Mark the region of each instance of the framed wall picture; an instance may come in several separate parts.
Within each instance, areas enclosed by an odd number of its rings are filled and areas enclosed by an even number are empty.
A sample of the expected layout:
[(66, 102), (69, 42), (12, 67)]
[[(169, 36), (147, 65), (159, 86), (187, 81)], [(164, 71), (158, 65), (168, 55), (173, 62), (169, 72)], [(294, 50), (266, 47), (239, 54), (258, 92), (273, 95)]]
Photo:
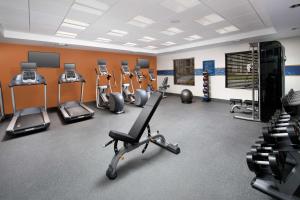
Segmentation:
[(194, 62), (194, 58), (190, 58), (186, 59), (179, 59), (173, 60), (174, 68), (174, 84), (181, 85), (195, 85), (195, 73)]
[(203, 71), (207, 71), (209, 75), (215, 75), (215, 60), (206, 60), (204, 61), (203, 62)]

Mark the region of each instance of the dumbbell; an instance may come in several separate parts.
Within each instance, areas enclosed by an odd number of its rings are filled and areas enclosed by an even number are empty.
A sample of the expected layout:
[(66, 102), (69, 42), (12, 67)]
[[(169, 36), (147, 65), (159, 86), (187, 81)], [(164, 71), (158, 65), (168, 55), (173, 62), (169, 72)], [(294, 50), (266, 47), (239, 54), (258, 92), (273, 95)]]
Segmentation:
[(299, 127), (300, 123), (298, 122), (300, 121), (294, 118), (291, 119), (280, 119), (282, 120), (271, 119), (268, 124), (269, 127), (286, 127), (290, 125), (293, 125)]
[(208, 91), (209, 93), (208, 88), (204, 88), (203, 91), (203, 93), (208, 93)]
[(284, 119), (289, 118), (292, 116), (288, 114), (288, 113), (280, 111), (276, 111), (273, 115), (272, 117), (276, 117), (280, 119)]
[(275, 178), (281, 180), (282, 176), (282, 172), (284, 167), (284, 163), (281, 163), (278, 158), (278, 155), (271, 153), (266, 157), (262, 157), (262, 156), (255, 154), (257, 153), (248, 152), (246, 156), (247, 164), (249, 169), (257, 175), (263, 174), (265, 171), (267, 165), (270, 168), (271, 172)]
[(291, 125), (288, 125), (284, 131), (286, 132), (277, 132), (271, 127), (266, 127), (262, 128), (262, 132), (263, 138), (266, 142), (271, 143), (276, 143), (277, 141), (277, 139), (284, 138), (289, 138), (292, 144), (298, 144), (300, 143), (299, 138), (299, 128), (295, 126)]
[(203, 86), (204, 87), (208, 87), (208, 83), (207, 82), (205, 83), (204, 81)]
[(266, 146), (258, 147), (253, 145), (252, 147), (251, 145), (251, 150), (250, 150), (251, 152), (257, 154), (255, 155), (259, 155), (263, 157), (268, 157), (270, 153), (272, 153), (277, 156), (279, 160), (281, 163), (285, 163), (286, 157), (286, 153), (282, 151), (273, 150), (275, 149), (271, 146)]

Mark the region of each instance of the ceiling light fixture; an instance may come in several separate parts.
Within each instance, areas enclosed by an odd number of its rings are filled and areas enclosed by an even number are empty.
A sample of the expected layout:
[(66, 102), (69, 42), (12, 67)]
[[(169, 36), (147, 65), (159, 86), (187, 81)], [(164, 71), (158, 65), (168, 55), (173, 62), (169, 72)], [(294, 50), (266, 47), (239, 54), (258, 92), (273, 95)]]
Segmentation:
[(148, 26), (154, 23), (155, 23), (155, 21), (149, 18), (142, 16), (138, 15), (140, 16), (137, 16), (133, 18), (129, 21), (127, 23), (135, 26), (143, 28)]
[(196, 35), (197, 34), (193, 35), (192, 35), (185, 38), (183, 39), (190, 41), (201, 39), (202, 39), (202, 36)]
[(70, 24), (76, 25), (79, 26), (87, 27), (90, 25), (87, 23), (83, 22), (70, 19), (66, 19), (68, 18), (64, 19), (64, 22)]
[(161, 45), (168, 46), (175, 45), (177, 43), (171, 42), (164, 42), (166, 43), (162, 43)]
[(196, 6), (200, 4), (198, 0), (166, 0), (162, 2), (161, 5), (162, 6), (177, 13), (180, 13), (188, 9)]
[(56, 34), (56, 36), (65, 37), (74, 38), (78, 35), (75, 33), (73, 33), (61, 31), (57, 31)]
[(99, 10), (85, 6), (83, 6), (79, 4), (76, 4), (75, 2), (71, 8), (71, 9), (76, 10), (82, 12), (89, 13), (87, 14), (97, 15), (99, 16), (103, 14), (103, 12)]
[(201, 25), (205, 26), (216, 23), (226, 20), (220, 16), (216, 14), (211, 14), (206, 16), (205, 16), (199, 19), (195, 20), (196, 22), (201, 24)]
[(137, 44), (129, 42), (126, 43), (122, 45), (129, 46), (136, 46)]
[(240, 29), (235, 26), (231, 25), (232, 26), (228, 26), (220, 29), (217, 29), (216, 32), (220, 34), (225, 34), (230, 32), (234, 32), (239, 30)]
[(156, 49), (158, 47), (154, 46), (148, 46), (144, 48), (151, 49)]
[(109, 8), (110, 7), (106, 4), (96, 0), (76, 0), (76, 3), (87, 6), (91, 8), (98, 9), (104, 11), (108, 10)]
[(103, 42), (107, 43), (113, 41), (111, 39), (99, 37), (95, 40), (98, 42)]
[(171, 27), (166, 30), (164, 31), (161, 31), (161, 33), (171, 36), (184, 32), (184, 31), (175, 27)]
[(116, 30), (112, 30), (106, 34), (109, 34), (107, 35), (122, 37), (128, 34), (128, 32), (120, 30), (118, 30), (114, 29)]
[(62, 23), (61, 26), (64, 27), (72, 28), (81, 30), (85, 30), (86, 28), (86, 27), (75, 25), (74, 24)]
[(144, 38), (138, 39), (140, 41), (147, 42), (151, 42), (156, 40), (157, 39), (147, 36), (142, 37)]

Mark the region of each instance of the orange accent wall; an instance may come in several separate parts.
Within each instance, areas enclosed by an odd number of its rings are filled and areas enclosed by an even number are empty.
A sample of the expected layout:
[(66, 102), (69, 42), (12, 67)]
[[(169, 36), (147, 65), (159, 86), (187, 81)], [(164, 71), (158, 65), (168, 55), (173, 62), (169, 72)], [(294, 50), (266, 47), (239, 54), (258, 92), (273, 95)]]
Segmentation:
[[(83, 50), (47, 47), (0, 43), (0, 79), (2, 86), (5, 110), (6, 114), (12, 113), (11, 93), (9, 87), (9, 82), (15, 75), (20, 73), (20, 62), (27, 60), (28, 51), (55, 52), (60, 53), (60, 68), (38, 68), (38, 73), (44, 76), (47, 81), (47, 107), (57, 107), (58, 85), (58, 77), (64, 70), (63, 63), (75, 63), (77, 71), (84, 77), (86, 81), (84, 93), (84, 102), (95, 101), (96, 79), (95, 69), (97, 66), (97, 59), (105, 59), (107, 62), (107, 67), (110, 72), (114, 71), (117, 85), (113, 89), (115, 92), (120, 91), (120, 79), (121, 75), (120, 64), (122, 60), (127, 60), (129, 64), (130, 69), (133, 70), (135, 66), (137, 58), (147, 58), (150, 62), (150, 68), (154, 69), (155, 75), (157, 74), (156, 63), (156, 56), (150, 56), (140, 55), (121, 53), (107, 52)], [(15, 97), (17, 109), (36, 106), (43, 105), (43, 86), (27, 86), (25, 87), (15, 87)], [(73, 100), (79, 99), (80, 95), (80, 84), (75, 84), (62, 84), (62, 101)], [(135, 88), (139, 87), (135, 77), (133, 80)], [(149, 79), (147, 70), (143, 69), (143, 72)], [(144, 82), (142, 87), (145, 89), (148, 83)], [(157, 88), (156, 80), (153, 84), (154, 88)], [(112, 84), (114, 87), (114, 81), (112, 78)]]

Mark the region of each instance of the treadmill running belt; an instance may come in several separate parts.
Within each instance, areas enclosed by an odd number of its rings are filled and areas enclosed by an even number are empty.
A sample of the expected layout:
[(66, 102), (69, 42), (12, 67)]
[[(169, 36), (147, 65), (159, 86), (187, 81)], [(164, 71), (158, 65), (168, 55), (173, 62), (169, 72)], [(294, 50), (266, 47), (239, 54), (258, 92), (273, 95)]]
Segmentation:
[(32, 114), (21, 116), (19, 116), (15, 124), (14, 128), (15, 130), (28, 129), (43, 125), (44, 123), (44, 122), (43, 118), (42, 113), (34, 113), (36, 114)]
[(65, 109), (70, 116), (73, 117), (87, 115), (91, 114), (88, 111), (78, 104), (77, 106), (69, 107), (65, 107)]

